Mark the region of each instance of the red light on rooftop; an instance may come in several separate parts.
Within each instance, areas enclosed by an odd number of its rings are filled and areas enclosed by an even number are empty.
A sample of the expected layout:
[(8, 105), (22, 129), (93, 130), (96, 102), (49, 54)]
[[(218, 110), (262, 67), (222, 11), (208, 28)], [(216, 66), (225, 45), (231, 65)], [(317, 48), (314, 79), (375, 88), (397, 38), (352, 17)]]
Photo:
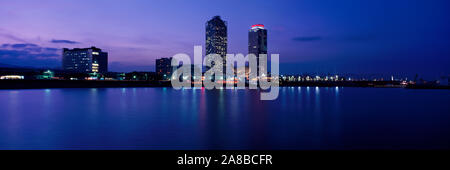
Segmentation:
[(252, 28), (256, 27), (260, 27), (264, 28), (264, 25), (262, 24), (254, 24), (256, 25), (252, 25)]

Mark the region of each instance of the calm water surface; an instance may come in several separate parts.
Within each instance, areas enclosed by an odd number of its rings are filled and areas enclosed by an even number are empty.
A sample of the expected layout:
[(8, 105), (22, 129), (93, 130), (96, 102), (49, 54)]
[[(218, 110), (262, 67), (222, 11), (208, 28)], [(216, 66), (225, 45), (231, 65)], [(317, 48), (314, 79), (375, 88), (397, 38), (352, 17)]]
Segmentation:
[(170, 88), (121, 88), (65, 89), (12, 90), (0, 90), (0, 149), (301, 149), (440, 149), (450, 149), (450, 90), (417, 90), (381, 88), (348, 88), (285, 87), (280, 89), (279, 99), (272, 101), (260, 101), (258, 90), (223, 90), (187, 89), (178, 91)]

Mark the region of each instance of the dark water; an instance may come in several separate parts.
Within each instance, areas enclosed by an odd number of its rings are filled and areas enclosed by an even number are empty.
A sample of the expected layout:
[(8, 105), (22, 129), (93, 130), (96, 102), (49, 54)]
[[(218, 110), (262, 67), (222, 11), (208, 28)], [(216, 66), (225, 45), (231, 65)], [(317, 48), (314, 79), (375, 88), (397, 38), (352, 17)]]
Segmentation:
[(0, 90), (0, 149), (309, 149), (450, 149), (450, 90), (419, 90), (376, 88), (345, 88), (287, 87), (281, 89), (278, 101), (259, 101), (259, 90), (214, 90), (194, 89), (177, 91), (169, 88), (46, 89), (38, 90)]

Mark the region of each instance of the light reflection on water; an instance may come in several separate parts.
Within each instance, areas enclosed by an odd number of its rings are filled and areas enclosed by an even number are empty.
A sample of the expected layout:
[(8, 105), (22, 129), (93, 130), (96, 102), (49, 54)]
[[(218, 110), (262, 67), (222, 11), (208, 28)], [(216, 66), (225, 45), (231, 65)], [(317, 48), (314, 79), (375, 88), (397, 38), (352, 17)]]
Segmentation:
[(279, 99), (272, 101), (259, 101), (260, 90), (239, 90), (235, 89), (209, 90), (202, 88), (185, 89), (179, 91), (169, 88), (107, 88), (73, 89), (7, 90), (0, 90), (0, 107), (2, 111), (0, 115), (0, 149), (219, 149), (399, 149), (403, 148), (418, 149), (449, 148), (450, 138), (450, 125), (449, 91), (441, 91), (393, 89), (358, 88), (326, 87), (281, 87)]

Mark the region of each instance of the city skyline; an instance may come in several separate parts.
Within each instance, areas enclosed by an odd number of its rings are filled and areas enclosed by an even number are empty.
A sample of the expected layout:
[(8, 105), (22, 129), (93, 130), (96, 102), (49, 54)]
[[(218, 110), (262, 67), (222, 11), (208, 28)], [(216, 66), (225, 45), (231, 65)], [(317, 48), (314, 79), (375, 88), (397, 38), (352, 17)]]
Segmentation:
[[(448, 1), (427, 1), (361, 2), (341, 1), (343, 2), (287, 1), (280, 3), (274, 1), (216, 2), (215, 5), (200, 1), (189, 2), (177, 1), (166, 2), (160, 1), (133, 1), (126, 4), (115, 1), (94, 1), (91, 6), (81, 8), (83, 2), (75, 1), (44, 1), (39, 3), (32, 1), (16, 1), (12, 2), (0, 2), (0, 16), (4, 22), (0, 23), (0, 63), (23, 66), (48, 67), (60, 66), (62, 48), (80, 48), (96, 46), (110, 52), (110, 71), (155, 70), (154, 62), (157, 58), (170, 57), (177, 53), (187, 53), (192, 55), (194, 45), (204, 45), (204, 23), (214, 16), (219, 15), (228, 22), (229, 53), (247, 53), (247, 33), (251, 25), (263, 23), (270, 31), (268, 52), (280, 54), (280, 68), (282, 73), (302, 73), (306, 72), (329, 73), (377, 73), (413, 75), (417, 73), (434, 77), (449, 73), (448, 67), (450, 51), (447, 47), (450, 35), (448, 31), (450, 27), (446, 19), (449, 13), (446, 9)], [(249, 12), (245, 10), (256, 3), (261, 7), (260, 12)]]

